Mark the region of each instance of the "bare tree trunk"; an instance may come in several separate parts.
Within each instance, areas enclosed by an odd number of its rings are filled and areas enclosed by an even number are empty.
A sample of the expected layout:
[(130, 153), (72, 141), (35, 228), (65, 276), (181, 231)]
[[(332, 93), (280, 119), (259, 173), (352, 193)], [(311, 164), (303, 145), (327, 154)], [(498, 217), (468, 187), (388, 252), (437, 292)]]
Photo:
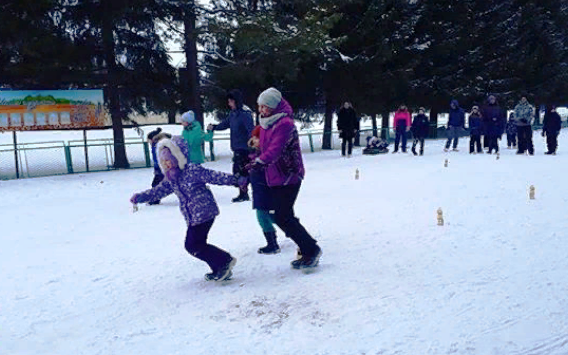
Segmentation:
[(375, 113), (371, 115), (372, 122), (373, 136), (378, 137), (377, 119), (377, 114)]
[(382, 115), (382, 121), (381, 138), (386, 140), (387, 139), (389, 138), (389, 119), (390, 113), (388, 109), (384, 109), (384, 110), (381, 115)]
[(186, 10), (184, 17), (184, 34), (185, 44), (184, 48), (186, 57), (186, 64), (187, 74), (186, 78), (188, 81), (183, 85), (187, 90), (182, 101), (184, 105), (183, 112), (190, 109), (194, 111), (197, 120), (203, 127), (204, 123), (200, 97), (199, 92), (199, 85), (200, 85), (198, 68), (197, 45), (196, 19), (195, 8), (195, 0), (187, 1)]
[[(106, 98), (111, 116), (114, 140), (114, 153), (115, 159), (114, 164), (114, 168), (118, 169), (123, 168), (129, 168), (129, 164), (126, 153), (123, 127), (122, 120), (122, 115), (118, 90), (118, 70), (116, 62), (114, 34), (114, 25), (112, 16), (104, 16), (102, 28), (103, 46), (108, 75)], [(110, 0), (105, 0), (105, 8), (110, 7)]]
[(172, 109), (168, 111), (168, 124), (175, 124), (176, 122), (176, 111), (173, 109)]
[(324, 126), (324, 130), (322, 144), (322, 149), (327, 150), (332, 150), (332, 130), (333, 108), (333, 104), (330, 99), (328, 95), (326, 95), (325, 114)]
[(430, 132), (429, 137), (434, 139), (437, 138), (438, 134), (438, 117), (439, 111), (438, 107), (434, 106), (431, 108), (430, 115)]
[(361, 118), (360, 117), (356, 117), (357, 121), (357, 131), (355, 136), (354, 145), (354, 146), (359, 147), (360, 145), (360, 122)]

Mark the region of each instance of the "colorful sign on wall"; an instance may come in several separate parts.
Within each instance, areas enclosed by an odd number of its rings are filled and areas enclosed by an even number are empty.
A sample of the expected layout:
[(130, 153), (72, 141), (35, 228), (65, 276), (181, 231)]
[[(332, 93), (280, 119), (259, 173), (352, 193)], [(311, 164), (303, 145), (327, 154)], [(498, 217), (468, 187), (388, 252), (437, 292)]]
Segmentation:
[(22, 91), (0, 90), (0, 131), (56, 130), (65, 128), (78, 129), (88, 127), (101, 127), (105, 125), (105, 116), (103, 90), (39, 90), (35, 91), (29, 90)]

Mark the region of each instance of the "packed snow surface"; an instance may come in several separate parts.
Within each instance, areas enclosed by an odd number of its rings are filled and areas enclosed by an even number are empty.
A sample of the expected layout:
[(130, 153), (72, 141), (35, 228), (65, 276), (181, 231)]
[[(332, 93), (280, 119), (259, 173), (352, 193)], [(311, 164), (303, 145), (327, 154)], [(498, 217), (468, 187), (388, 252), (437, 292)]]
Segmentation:
[[(567, 208), (568, 138), (562, 132), (558, 156), (543, 156), (543, 139), (535, 134), (536, 156), (517, 156), (501, 142), (502, 156), (467, 154), (468, 139), (461, 140), (461, 152), (442, 153), (442, 141), (429, 141), (423, 158), (407, 154), (364, 156), (357, 149), (352, 159), (342, 159), (337, 151), (304, 154), (307, 174), (296, 205), (296, 213), (324, 251), (317, 271), (308, 275), (290, 268), (289, 262), (295, 258), (296, 246), (279, 231), (282, 253), (270, 256), (256, 254), (265, 241), (249, 203), (231, 204), (235, 188), (211, 186), (221, 210), (208, 239), (238, 258), (233, 280), (223, 284), (204, 281), (207, 265), (187, 254), (183, 247), (186, 227), (174, 195), (157, 206), (142, 205), (136, 214), (128, 201), (132, 193), (149, 188), (153, 170), (144, 169), (17, 180), (0, 182), (2, 221), (0, 244), (0, 267), (3, 273), (0, 296), (0, 353), (9, 355), (190, 354), (568, 354), (568, 231)], [(231, 168), (228, 157), (205, 166), (229, 172)], [(436, 211), (441, 206), (446, 225), (437, 226)], [(536, 200), (529, 200), (529, 186), (536, 188)], [(361, 179), (354, 179), (357, 168)]]

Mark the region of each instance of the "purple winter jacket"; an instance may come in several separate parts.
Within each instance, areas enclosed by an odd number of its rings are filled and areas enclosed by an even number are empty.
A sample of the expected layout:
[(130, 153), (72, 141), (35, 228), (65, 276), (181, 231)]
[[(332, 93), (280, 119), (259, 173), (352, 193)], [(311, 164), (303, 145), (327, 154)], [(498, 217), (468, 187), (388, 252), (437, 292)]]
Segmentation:
[(265, 174), (268, 186), (272, 187), (299, 184), (303, 180), (305, 172), (302, 157), (298, 132), (293, 121), (293, 112), (289, 103), (283, 98), (280, 103), (272, 113), (273, 117), (279, 115), (283, 116), (268, 124), (268, 128), (262, 127), (260, 131), (260, 154), (258, 158), (266, 165)]
[[(195, 226), (211, 220), (219, 214), (219, 210), (213, 195), (211, 191), (206, 184), (224, 185), (233, 186), (237, 185), (237, 178), (232, 175), (207, 169), (199, 165), (193, 164), (188, 162), (183, 170), (179, 179), (171, 181), (166, 178), (157, 186), (136, 195), (136, 203), (143, 203), (162, 199), (172, 193), (176, 194), (180, 201), (180, 210), (189, 226)], [(186, 155), (188, 148), (183, 140), (173, 136), (172, 141), (179, 146), (181, 151)]]

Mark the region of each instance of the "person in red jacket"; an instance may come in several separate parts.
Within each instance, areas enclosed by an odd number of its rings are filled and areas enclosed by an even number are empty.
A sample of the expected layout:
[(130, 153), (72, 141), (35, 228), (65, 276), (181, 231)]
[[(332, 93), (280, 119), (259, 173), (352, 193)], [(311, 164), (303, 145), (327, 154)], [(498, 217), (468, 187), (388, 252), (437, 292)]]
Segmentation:
[(402, 152), (406, 154), (407, 144), (407, 133), (411, 127), (411, 116), (406, 106), (405, 105), (401, 105), (395, 114), (393, 124), (396, 133), (395, 144), (395, 148), (393, 154), (398, 152), (399, 145), (402, 138)]

